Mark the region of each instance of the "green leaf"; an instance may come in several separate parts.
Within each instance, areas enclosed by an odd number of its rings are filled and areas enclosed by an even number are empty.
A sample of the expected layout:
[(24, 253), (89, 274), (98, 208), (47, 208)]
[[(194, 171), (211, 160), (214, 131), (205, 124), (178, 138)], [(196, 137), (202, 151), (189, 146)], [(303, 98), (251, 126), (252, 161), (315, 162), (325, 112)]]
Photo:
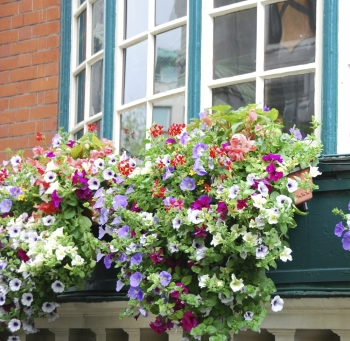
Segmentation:
[(279, 226), (281, 231), (285, 236), (286, 232), (287, 234), (288, 228), (286, 223), (280, 223)]
[(79, 219), (79, 221), (82, 227), (85, 228), (90, 228), (92, 226), (92, 222), (91, 221), (88, 217), (82, 216), (80, 216)]
[(183, 277), (181, 281), (185, 286), (191, 283), (192, 279), (192, 276), (186, 276), (184, 277)]
[(217, 106), (214, 106), (210, 108), (211, 110), (225, 112), (229, 110), (230, 108), (231, 110), (231, 106), (227, 105), (221, 105)]
[(71, 151), (71, 156), (74, 158), (72, 159), (77, 159), (80, 155), (82, 153), (83, 149), (80, 145), (76, 145), (78, 146), (73, 147)]
[(272, 121), (275, 121), (278, 117), (278, 115), (279, 113), (277, 109), (271, 109), (270, 112), (266, 112), (265, 115), (267, 117)]
[(300, 210), (294, 205), (293, 206), (293, 212), (297, 214), (297, 215), (304, 216), (308, 215), (310, 213), (308, 212), (303, 212)]
[(64, 219), (69, 219), (73, 218), (76, 214), (76, 212), (75, 208), (71, 207), (72, 208), (69, 208), (63, 212), (63, 215)]
[(76, 196), (72, 192), (72, 194), (65, 198), (64, 201), (64, 202), (70, 206), (76, 206), (78, 205), (78, 201)]
[(77, 240), (82, 238), (83, 236), (82, 230), (78, 227), (74, 229), (71, 233), (76, 240), (77, 238)]

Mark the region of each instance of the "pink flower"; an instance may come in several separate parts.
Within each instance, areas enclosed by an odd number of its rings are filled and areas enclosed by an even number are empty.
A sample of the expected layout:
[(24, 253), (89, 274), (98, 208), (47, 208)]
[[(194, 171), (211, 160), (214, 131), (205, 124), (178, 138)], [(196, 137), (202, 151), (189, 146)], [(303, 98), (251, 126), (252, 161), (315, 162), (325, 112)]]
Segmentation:
[(43, 147), (39, 146), (37, 146), (32, 149), (33, 150), (33, 154), (36, 156), (42, 155), (44, 154), (44, 150)]
[(156, 319), (155, 321), (150, 323), (150, 326), (152, 330), (159, 334), (163, 333), (168, 329), (169, 329), (173, 328), (173, 324), (169, 319), (167, 322), (163, 322), (161, 317), (156, 317)]
[(257, 146), (254, 146), (255, 142), (254, 140), (247, 140), (245, 136), (241, 134), (234, 134), (230, 141), (230, 145), (225, 147), (225, 149), (228, 154), (228, 155), (232, 161), (240, 161), (244, 160), (244, 156), (247, 152), (256, 150)]
[(197, 326), (198, 322), (195, 316), (192, 312), (186, 312), (181, 320), (182, 326), (184, 330), (189, 331), (193, 328)]
[(257, 114), (255, 110), (254, 109), (250, 109), (252, 110), (249, 110), (249, 117), (251, 121), (256, 121), (257, 119)]

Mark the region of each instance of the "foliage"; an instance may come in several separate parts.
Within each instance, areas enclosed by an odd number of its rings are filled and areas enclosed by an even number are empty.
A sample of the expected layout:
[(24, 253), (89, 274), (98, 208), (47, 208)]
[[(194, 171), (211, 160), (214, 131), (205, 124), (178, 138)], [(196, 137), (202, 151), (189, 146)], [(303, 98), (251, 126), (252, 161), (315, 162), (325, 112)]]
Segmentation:
[[(313, 134), (302, 139), (299, 129), (291, 128), (291, 134), (282, 133), (281, 126), (275, 123), (278, 114), (276, 110), (261, 109), (251, 105), (236, 111), (224, 106), (212, 108), (213, 113), (203, 113), (188, 126), (176, 124), (171, 125), (168, 132), (169, 138), (165, 139), (162, 127), (154, 123), (149, 132), (148, 147), (141, 154), (142, 161), (135, 160), (124, 154), (111, 169), (119, 175), (110, 188), (98, 190), (98, 197), (93, 207), (100, 221), (100, 237), (107, 233), (113, 237), (111, 242), (102, 242), (97, 261), (103, 260), (107, 268), (114, 266), (120, 268), (117, 291), (126, 286), (129, 298), (129, 307), (122, 316), (147, 316), (149, 312), (156, 314), (156, 320), (149, 325), (154, 331), (160, 333), (176, 326), (182, 326), (189, 338), (197, 338), (208, 333), (211, 341), (228, 339), (230, 330), (237, 332), (248, 328), (257, 331), (266, 313), (263, 305), (270, 300), (275, 288), (273, 282), (266, 277), (265, 270), (276, 266), (276, 260), (291, 260), (291, 250), (286, 240), (288, 229), (296, 226), (293, 216), (296, 211), (293, 193), (299, 186), (311, 190), (316, 187), (307, 183), (310, 177), (317, 174), (317, 164), (321, 146)], [(298, 166), (303, 168), (311, 166), (311, 173), (303, 180), (292, 180), (287, 175)], [(277, 295), (272, 301), (272, 310), (277, 311), (283, 308), (283, 300)], [(318, 125), (313, 121), (313, 129)]]

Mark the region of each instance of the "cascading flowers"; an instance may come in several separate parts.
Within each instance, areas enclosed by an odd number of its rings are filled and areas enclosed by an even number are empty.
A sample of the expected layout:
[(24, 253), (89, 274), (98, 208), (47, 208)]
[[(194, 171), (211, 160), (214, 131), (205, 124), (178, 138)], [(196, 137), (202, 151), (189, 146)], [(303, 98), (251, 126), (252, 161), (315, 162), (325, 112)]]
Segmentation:
[[(129, 308), (124, 312), (123, 316), (147, 316), (150, 312), (156, 316), (150, 327), (158, 333), (181, 326), (187, 338), (199, 339), (203, 335), (208, 334), (210, 341), (228, 340), (230, 331), (238, 332), (247, 328), (257, 331), (266, 313), (264, 304), (270, 301), (275, 289), (273, 282), (266, 276), (265, 270), (275, 266), (278, 260), (286, 261), (292, 259), (291, 250), (286, 240), (288, 229), (297, 227), (293, 217), (297, 210), (293, 193), (300, 187), (310, 190), (316, 187), (308, 182), (312, 175), (306, 175), (305, 179), (289, 178), (288, 174), (297, 167), (304, 168), (310, 166), (313, 174), (317, 174), (317, 164), (321, 146), (314, 134), (302, 138), (299, 130), (294, 127), (289, 133), (282, 133), (282, 127), (275, 122), (279, 112), (251, 105), (236, 111), (224, 106), (212, 108), (213, 113), (203, 113), (189, 125), (172, 124), (168, 131), (168, 138), (164, 137), (163, 127), (155, 123), (149, 131), (148, 148), (141, 153), (139, 162), (125, 155), (121, 156), (118, 162), (104, 170), (116, 174), (115, 180), (108, 189), (100, 187), (95, 194), (96, 202), (92, 207), (96, 210), (99, 221), (100, 239), (106, 234), (112, 235), (112, 242), (101, 241), (101, 248), (98, 253), (97, 261), (103, 261), (107, 269), (113, 266), (120, 269), (116, 287), (116, 291), (126, 290), (129, 298)], [(280, 311), (283, 306), (283, 299), (276, 295), (271, 302), (272, 311)], [(318, 123), (312, 122), (312, 127), (316, 128)]]

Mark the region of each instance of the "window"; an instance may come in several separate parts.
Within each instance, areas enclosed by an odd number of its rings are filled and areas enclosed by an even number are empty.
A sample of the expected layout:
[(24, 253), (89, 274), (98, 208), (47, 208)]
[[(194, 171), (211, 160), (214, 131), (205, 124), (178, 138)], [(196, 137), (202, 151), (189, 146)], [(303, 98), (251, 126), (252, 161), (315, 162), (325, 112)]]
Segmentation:
[(101, 132), (103, 89), (104, 38), (104, 0), (79, 0), (73, 2), (72, 44), (71, 65), (71, 91), (70, 114), (70, 123), (69, 121), (70, 132), (77, 138), (81, 137), (85, 131), (87, 131), (88, 124), (96, 123), (98, 127), (98, 132)]
[(277, 108), (280, 114), (279, 119), (287, 130), (294, 125), (298, 126), (304, 135), (308, 132), (312, 114), (321, 119), (321, 80), (320, 63), (322, 50), (320, 40), (321, 36), (318, 27), (322, 27), (322, 23), (318, 24), (322, 16), (315, 14), (320, 12), (323, 0), (297, 0), (281, 1), (259, 0), (215, 0), (203, 3), (203, 38), (203, 49), (206, 53), (202, 62), (202, 74), (205, 78), (202, 84), (202, 107), (209, 107), (213, 105), (228, 104), (236, 109), (249, 103), (255, 103)]
[(132, 155), (136, 155), (143, 146), (142, 141), (146, 138), (145, 130), (155, 121), (164, 126), (164, 133), (171, 123), (180, 123), (185, 122), (185, 111), (187, 55), (187, 0), (126, 0), (118, 2), (117, 11), (118, 15), (116, 65), (117, 72), (116, 77), (116, 118), (115, 140), (121, 152), (125, 151)]

